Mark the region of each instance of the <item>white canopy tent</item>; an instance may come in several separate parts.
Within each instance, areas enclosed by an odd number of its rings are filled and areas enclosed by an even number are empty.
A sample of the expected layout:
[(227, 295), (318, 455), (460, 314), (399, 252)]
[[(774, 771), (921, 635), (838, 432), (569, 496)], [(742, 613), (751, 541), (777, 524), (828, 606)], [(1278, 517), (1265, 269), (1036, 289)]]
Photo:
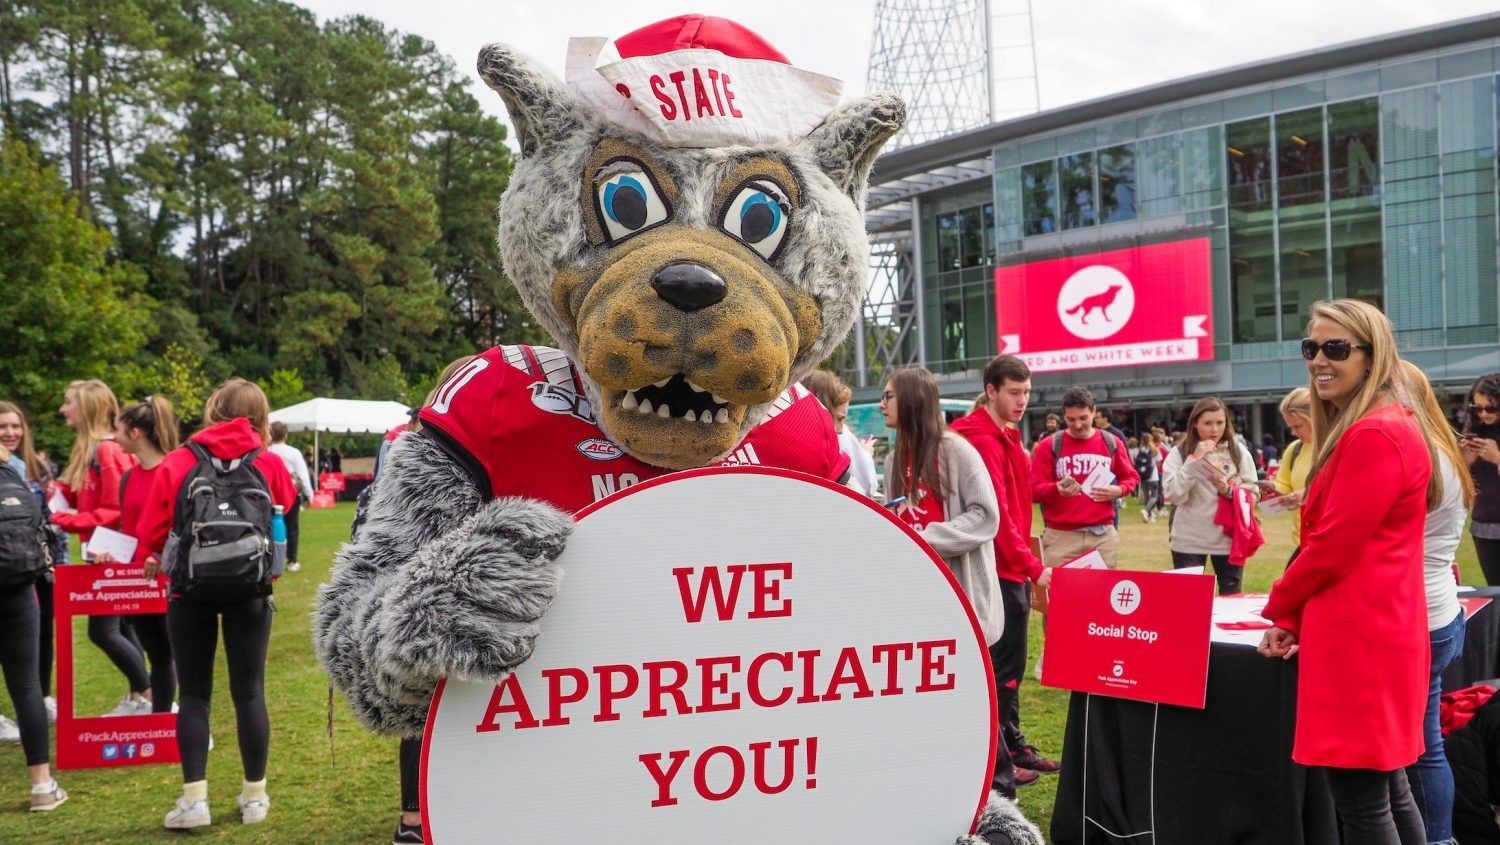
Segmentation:
[[(318, 438), (320, 433), (384, 433), (409, 419), (407, 406), (394, 401), (351, 400), (328, 398), (316, 398), (272, 411), (269, 417), (270, 422), (283, 422), (290, 432), (314, 431), (314, 456), (320, 456)], [(314, 477), (316, 484), (316, 467), (313, 467)]]

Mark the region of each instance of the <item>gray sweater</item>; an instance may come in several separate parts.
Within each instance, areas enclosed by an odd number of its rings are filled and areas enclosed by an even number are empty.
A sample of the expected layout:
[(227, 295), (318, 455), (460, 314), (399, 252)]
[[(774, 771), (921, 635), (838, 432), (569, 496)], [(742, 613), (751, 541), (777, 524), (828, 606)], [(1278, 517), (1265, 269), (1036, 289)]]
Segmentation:
[[(1231, 549), (1231, 538), (1214, 520), (1218, 511), (1220, 496), (1211, 483), (1199, 473), (1194, 465), (1199, 459), (1183, 460), (1180, 447), (1171, 448), (1162, 468), (1162, 494), (1177, 508), (1171, 524), (1170, 551), (1182, 553), (1228, 555)], [(1242, 446), (1235, 483), (1256, 492), (1257, 476), (1253, 460)], [(1228, 465), (1232, 464), (1228, 444), (1222, 444), (1209, 456)]]
[[(944, 512), (947, 519), (917, 529), (919, 534), (949, 566), (968, 599), (988, 645), (998, 640), (1004, 627), (1004, 615), (995, 567), (993, 542), (998, 530), (1000, 518), (996, 496), (989, 475), (979, 454), (964, 438), (950, 431), (944, 431), (939, 454), (940, 473), (944, 488)], [(884, 465), (887, 480), (893, 477), (893, 453), (887, 453)]]

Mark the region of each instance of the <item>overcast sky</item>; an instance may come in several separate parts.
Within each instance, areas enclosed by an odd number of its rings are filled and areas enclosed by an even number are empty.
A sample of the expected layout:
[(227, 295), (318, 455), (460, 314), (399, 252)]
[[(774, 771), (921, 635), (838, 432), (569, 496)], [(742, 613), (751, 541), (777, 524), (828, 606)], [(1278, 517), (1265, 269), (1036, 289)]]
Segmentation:
[[(1451, 20), (1500, 11), (1500, 0), (1446, 0), (1440, 3), (1383, 0), (1337, 3), (1326, 0), (1269, 0), (1232, 4), (1216, 0), (1035, 0), (1033, 12), (1041, 107), (1052, 108), (1234, 65)], [(874, 24), (874, 0), (762, 0), (752, 3), (717, 0), (635, 0), (625, 3), (596, 0), (489, 0), (300, 0), (322, 20), (357, 13), (373, 17), (397, 29), (429, 38), (471, 76), (475, 56), (482, 44), (497, 40), (518, 46), (561, 73), (567, 40), (570, 36), (617, 36), (644, 24), (688, 11), (732, 18), (758, 31), (800, 67), (844, 79), (846, 96), (863, 92)], [(475, 94), (493, 114), (504, 115), (499, 98), (475, 79)], [(1025, 0), (994, 0), (998, 11), (1001, 5), (1024, 7)]]

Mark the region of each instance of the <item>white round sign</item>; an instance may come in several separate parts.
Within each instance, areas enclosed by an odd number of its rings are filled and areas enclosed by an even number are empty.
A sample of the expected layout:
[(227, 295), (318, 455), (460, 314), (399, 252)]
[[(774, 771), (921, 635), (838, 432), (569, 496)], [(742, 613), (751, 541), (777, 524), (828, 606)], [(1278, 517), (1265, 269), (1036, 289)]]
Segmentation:
[(988, 656), (973, 614), (945, 564), (879, 505), (826, 482), (776, 470), (735, 468), (692, 471), (642, 483), (584, 511), (561, 560), (566, 576), (529, 661), (501, 683), (446, 682), (439, 687), (429, 716), (422, 768), (425, 827), (428, 843), (538, 843), (575, 831), (609, 830), (633, 842), (798, 843), (845, 841), (900, 844), (949, 841), (970, 831), (988, 792), (994, 733), (994, 691)]
[(1135, 302), (1133, 287), (1129, 278), (1117, 268), (1106, 265), (1091, 265), (1075, 272), (1066, 281), (1058, 293), (1057, 312), (1062, 325), (1073, 335), (1085, 340), (1100, 340), (1113, 336), (1128, 323), (1133, 313)]

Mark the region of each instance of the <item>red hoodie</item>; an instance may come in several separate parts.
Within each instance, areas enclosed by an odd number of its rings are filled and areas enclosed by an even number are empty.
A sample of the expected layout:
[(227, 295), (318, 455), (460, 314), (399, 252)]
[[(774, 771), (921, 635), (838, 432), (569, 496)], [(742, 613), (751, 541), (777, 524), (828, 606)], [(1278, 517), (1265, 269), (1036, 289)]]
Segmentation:
[(1001, 580), (1019, 583), (1029, 579), (1035, 581), (1045, 571), (1041, 561), (1031, 554), (1028, 541), (1031, 533), (1033, 515), (1030, 462), (1018, 430), (1014, 426), (999, 427), (986, 409), (980, 407), (952, 424), (950, 428), (966, 438), (980, 454), (990, 475), (1002, 513), (1009, 518), (1003, 519), (994, 543), (997, 574)]
[[(139, 541), (148, 554), (159, 558), (172, 527), (174, 511), (180, 487), (198, 460), (189, 447), (184, 446), (169, 453), (156, 470), (152, 489), (144, 504), (137, 527)], [(224, 459), (237, 458), (263, 445), (263, 440), (244, 417), (214, 424), (191, 436), (189, 440), (204, 446), (212, 456)], [(283, 506), (289, 513), (296, 498), (295, 486), (283, 461), (274, 453), (263, 451), (256, 457), (255, 464), (267, 481), (273, 503)]]
[(124, 472), (135, 465), (135, 459), (125, 453), (112, 438), (99, 441), (94, 457), (88, 464), (82, 489), (75, 491), (59, 481), (58, 488), (76, 509), (75, 513), (55, 512), (51, 514), (51, 521), (66, 532), (79, 535), (81, 544), (87, 544), (95, 528), (100, 526), (117, 527), (121, 517), (120, 482)]

